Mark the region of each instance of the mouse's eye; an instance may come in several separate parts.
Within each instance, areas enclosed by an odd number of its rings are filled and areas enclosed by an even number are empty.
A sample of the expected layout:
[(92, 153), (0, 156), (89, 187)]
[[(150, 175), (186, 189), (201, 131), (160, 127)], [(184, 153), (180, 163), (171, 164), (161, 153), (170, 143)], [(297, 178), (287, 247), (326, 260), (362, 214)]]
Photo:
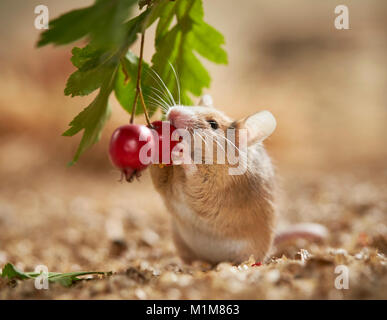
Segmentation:
[(215, 130), (219, 128), (219, 127), (218, 123), (214, 120), (208, 120), (206, 121), (210, 124), (211, 128)]

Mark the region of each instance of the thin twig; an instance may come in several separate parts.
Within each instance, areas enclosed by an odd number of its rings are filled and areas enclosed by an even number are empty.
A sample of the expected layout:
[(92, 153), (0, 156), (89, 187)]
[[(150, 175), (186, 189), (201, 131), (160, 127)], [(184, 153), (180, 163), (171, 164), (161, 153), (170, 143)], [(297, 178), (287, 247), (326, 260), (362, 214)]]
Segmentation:
[(140, 53), (138, 65), (138, 69), (136, 87), (136, 92), (131, 116), (130, 123), (133, 123), (134, 118), (138, 100), (138, 97), (140, 97), (140, 100), (148, 126), (151, 127), (151, 125), (149, 117), (145, 103), (141, 87), (141, 79), (142, 69), (143, 53), (145, 37), (145, 32), (144, 30), (141, 34), (141, 40)]
[(130, 120), (130, 124), (133, 124), (134, 118), (136, 111), (137, 104), (138, 100), (138, 94), (139, 96), (137, 89), (136, 90), (134, 101), (132, 108), (132, 110)]

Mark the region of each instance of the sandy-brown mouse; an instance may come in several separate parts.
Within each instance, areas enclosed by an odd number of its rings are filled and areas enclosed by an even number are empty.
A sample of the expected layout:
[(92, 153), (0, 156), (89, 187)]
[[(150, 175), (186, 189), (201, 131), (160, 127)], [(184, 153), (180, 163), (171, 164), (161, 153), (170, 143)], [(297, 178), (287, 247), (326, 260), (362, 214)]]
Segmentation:
[[(192, 133), (193, 140), (202, 139), (228, 130), (235, 130), (235, 141), (230, 142), (224, 139), (227, 148), (236, 148), (241, 163), (245, 163), (247, 169), (238, 174), (230, 174), (230, 167), (236, 167), (227, 162), (220, 164), (216, 161), (220, 143), (213, 140), (214, 164), (187, 164), (168, 166), (162, 168), (156, 165), (151, 166), (151, 175), (155, 188), (161, 195), (167, 208), (172, 215), (172, 225), (174, 242), (180, 256), (186, 262), (202, 260), (212, 263), (228, 261), (237, 263), (246, 260), (253, 254), (257, 261), (264, 261), (275, 239), (276, 206), (275, 191), (276, 186), (274, 169), (270, 159), (263, 145), (263, 141), (274, 131), (276, 124), (274, 116), (268, 111), (261, 111), (241, 120), (235, 121), (213, 107), (211, 97), (206, 95), (202, 99), (198, 106), (175, 106), (170, 108), (166, 118), (176, 127), (198, 132), (201, 137)], [(294, 236), (318, 237), (323, 236), (325, 231), (313, 225), (309, 225), (278, 235), (277, 239), (281, 240)], [(246, 133), (241, 139), (240, 131)], [(247, 147), (241, 151), (241, 144)], [(220, 150), (226, 152), (224, 146)]]

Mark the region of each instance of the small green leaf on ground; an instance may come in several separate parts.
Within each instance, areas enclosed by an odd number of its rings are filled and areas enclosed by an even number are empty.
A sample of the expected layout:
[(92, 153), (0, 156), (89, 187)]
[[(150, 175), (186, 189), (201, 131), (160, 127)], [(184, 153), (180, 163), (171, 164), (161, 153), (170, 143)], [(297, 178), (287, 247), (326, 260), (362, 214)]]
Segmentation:
[(16, 279), (14, 278), (22, 280), (32, 278), (28, 273), (23, 272), (19, 270), (14, 266), (10, 263), (7, 263), (3, 268), (2, 270), (1, 277), (6, 278), (6, 276), (9, 280)]
[[(68, 287), (78, 281), (83, 279), (78, 277), (82, 276), (89, 275), (101, 275), (110, 276), (113, 272), (97, 272), (93, 271), (89, 272), (85, 271), (80, 272), (60, 273), (52, 272), (48, 273), (48, 278), (49, 282), (54, 283), (59, 283), (64, 286)], [(41, 273), (31, 272), (25, 272), (18, 270), (15, 266), (8, 262), (3, 268), (0, 276), (3, 278), (8, 278), (8, 280), (13, 280), (17, 279), (19, 280), (34, 279), (38, 277)]]

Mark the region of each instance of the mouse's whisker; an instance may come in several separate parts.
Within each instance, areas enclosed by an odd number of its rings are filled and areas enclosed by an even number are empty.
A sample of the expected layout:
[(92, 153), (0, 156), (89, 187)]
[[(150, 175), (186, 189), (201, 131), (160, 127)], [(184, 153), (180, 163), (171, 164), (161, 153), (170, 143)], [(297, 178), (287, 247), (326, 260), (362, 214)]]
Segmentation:
[(160, 105), (161, 104), (157, 104), (152, 102), (147, 102), (147, 105), (150, 105), (148, 106), (156, 109), (161, 109), (162, 113), (164, 113), (164, 111)]
[(220, 143), (220, 141), (216, 138), (218, 137), (216, 137), (215, 141), (217, 144), (221, 149), (224, 153), (226, 153), (225, 146)]
[(168, 104), (173, 105), (174, 105), (173, 99), (172, 101), (171, 98), (168, 94), (168, 93), (165, 89), (160, 83), (160, 80), (153, 75), (148, 69), (148, 73), (151, 78), (152, 78), (155, 83), (159, 88), (158, 90), (155, 86), (152, 86), (153, 89), (157, 89), (161, 94), (162, 92), (162, 96), (165, 97), (165, 100), (168, 101)]
[(149, 102), (146, 104), (149, 105), (151, 107), (153, 107), (157, 109), (161, 109), (161, 110), (164, 114), (166, 111), (165, 112), (163, 105), (162, 107), (159, 103)]
[[(148, 70), (147, 69), (147, 74), (152, 78), (155, 83), (159, 88), (160, 92), (162, 92), (169, 104), (174, 105), (174, 102), (173, 97), (171, 101), (171, 99), (170, 94), (169, 96), (168, 91), (165, 90), (166, 87), (164, 83), (158, 75), (156, 76)], [(156, 72), (152, 69), (149, 70), (151, 70), (155, 73)], [(152, 88), (155, 88), (153, 85)]]
[(162, 103), (162, 102), (157, 99), (156, 99), (152, 96), (148, 96), (147, 99), (154, 103), (164, 110), (168, 111), (168, 107)]
[(175, 77), (176, 81), (178, 96), (178, 101), (179, 105), (181, 105), (180, 88), (180, 82), (176, 71), (172, 64), (168, 61), (168, 62), (172, 69)]
[[(150, 96), (151, 98), (153, 94), (154, 95), (161, 101), (159, 102), (164, 104), (163, 105), (168, 109), (169, 109), (169, 105), (168, 104), (160, 95), (155, 92), (152, 91), (152, 92)], [(154, 96), (153, 98), (155, 98)]]
[[(217, 136), (214, 136), (211, 131), (212, 136), (208, 133), (204, 131), (203, 130), (203, 134), (207, 137), (214, 140), (215, 142), (221, 149), (224, 153), (226, 152), (222, 145), (220, 143), (217, 138)], [(215, 137), (215, 140), (214, 138)]]
[(159, 95), (160, 99), (162, 99), (164, 101), (166, 105), (170, 106), (171, 104), (170, 100), (169, 102), (169, 98), (165, 93), (165, 91), (162, 91), (157, 88), (153, 86), (152, 85), (151, 90), (152, 94), (155, 90)]
[(219, 134), (215, 134), (216, 136), (225, 140), (225, 142), (230, 144), (239, 151), (241, 150), (229, 139), (223, 135)]
[(160, 109), (162, 114), (162, 115), (166, 115), (168, 111), (168, 109), (160, 103), (160, 102), (153, 99), (154, 100), (150, 99), (152, 100), (148, 100), (147, 104), (150, 106), (155, 108), (156, 109)]
[(155, 74), (155, 75), (159, 80), (159, 81), (164, 87), (170, 98), (173, 103), (173, 105), (176, 105), (175, 101), (170, 91), (166, 85), (165, 83), (157, 72), (152, 68), (149, 69)]
[(208, 146), (208, 142), (206, 140), (199, 132), (195, 130), (194, 132), (193, 130), (195, 136), (196, 135), (198, 137), (204, 142), (205, 146)]
[(247, 155), (246, 152), (242, 152), (232, 141), (223, 135), (215, 133), (218, 137), (222, 138), (227, 144), (231, 144), (238, 152), (239, 156), (243, 157), (241, 158), (243, 159), (247, 159)]

